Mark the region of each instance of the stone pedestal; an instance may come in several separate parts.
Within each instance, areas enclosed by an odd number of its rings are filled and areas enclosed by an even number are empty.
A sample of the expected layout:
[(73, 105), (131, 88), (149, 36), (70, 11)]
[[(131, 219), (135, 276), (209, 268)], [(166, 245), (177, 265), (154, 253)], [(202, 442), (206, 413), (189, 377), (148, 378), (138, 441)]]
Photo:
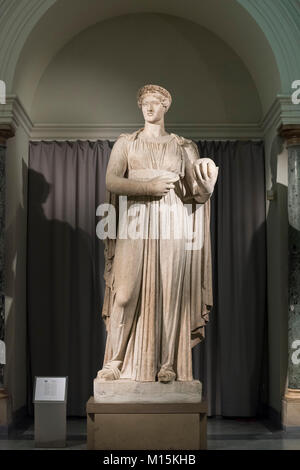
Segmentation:
[(197, 403), (201, 402), (202, 396), (202, 385), (200, 381), (196, 380), (185, 382), (175, 381), (171, 383), (151, 382), (141, 382), (123, 379), (110, 381), (94, 379), (94, 401), (101, 403), (189, 403)]
[(87, 402), (88, 449), (125, 450), (172, 450), (194, 450), (206, 448), (206, 421), (207, 409), (206, 402), (202, 400), (202, 385), (200, 381), (183, 382), (175, 381), (171, 383), (149, 382), (140, 382), (129, 380), (122, 380), (108, 381), (94, 379), (94, 396)]
[(193, 450), (206, 449), (207, 445), (206, 436), (206, 426), (207, 406), (205, 401), (194, 403), (119, 403), (96, 403), (92, 396), (87, 403), (87, 449), (92, 450)]
[(283, 399), (282, 404), (282, 421), (284, 430), (290, 431), (288, 430), (299, 431), (300, 429), (300, 390), (292, 391), (294, 390), (287, 390)]
[(11, 405), (8, 395), (4, 389), (0, 389), (0, 434), (7, 434), (12, 420)]

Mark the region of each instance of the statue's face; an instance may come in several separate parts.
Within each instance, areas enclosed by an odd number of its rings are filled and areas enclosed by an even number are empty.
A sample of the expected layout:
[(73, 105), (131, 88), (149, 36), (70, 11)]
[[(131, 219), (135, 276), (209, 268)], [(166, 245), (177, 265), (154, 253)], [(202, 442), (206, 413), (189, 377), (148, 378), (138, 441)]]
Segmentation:
[(142, 101), (142, 110), (144, 117), (145, 121), (152, 123), (159, 122), (163, 117), (167, 109), (162, 105), (162, 97), (157, 93), (145, 94), (145, 95)]

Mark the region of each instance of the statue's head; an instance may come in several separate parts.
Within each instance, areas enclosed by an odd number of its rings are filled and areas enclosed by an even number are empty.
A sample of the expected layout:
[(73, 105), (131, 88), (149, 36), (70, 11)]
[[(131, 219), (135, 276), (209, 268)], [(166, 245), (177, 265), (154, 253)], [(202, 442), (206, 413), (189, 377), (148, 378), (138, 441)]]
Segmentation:
[(150, 122), (154, 122), (161, 119), (168, 110), (171, 104), (172, 100), (171, 94), (164, 88), (160, 86), (156, 85), (149, 84), (144, 86), (138, 90), (137, 99), (138, 105), (142, 110), (145, 120)]

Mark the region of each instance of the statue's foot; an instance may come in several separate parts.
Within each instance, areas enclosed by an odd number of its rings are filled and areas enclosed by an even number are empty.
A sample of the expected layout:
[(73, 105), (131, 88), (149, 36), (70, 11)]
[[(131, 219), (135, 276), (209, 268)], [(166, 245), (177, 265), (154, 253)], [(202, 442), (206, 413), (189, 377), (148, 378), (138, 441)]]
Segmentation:
[(114, 367), (110, 365), (105, 365), (97, 374), (97, 379), (104, 380), (118, 380), (120, 377), (120, 370), (116, 367)]
[(158, 374), (158, 381), (160, 382), (167, 383), (175, 381), (176, 375), (174, 371), (170, 369), (166, 369), (162, 368)]

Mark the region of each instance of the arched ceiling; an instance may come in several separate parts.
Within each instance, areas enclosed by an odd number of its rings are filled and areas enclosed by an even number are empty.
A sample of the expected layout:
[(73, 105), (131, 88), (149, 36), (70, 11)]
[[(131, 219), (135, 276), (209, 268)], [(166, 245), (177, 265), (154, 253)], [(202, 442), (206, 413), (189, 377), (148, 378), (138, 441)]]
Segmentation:
[(69, 125), (89, 124), (130, 126), (134, 123), (139, 123), (142, 117), (135, 100), (136, 93), (139, 87), (146, 83), (158, 83), (168, 89), (173, 97), (173, 103), (168, 114), (168, 122), (177, 125), (185, 123), (195, 126), (200, 123), (258, 124), (262, 116), (261, 104), (254, 81), (245, 65), (229, 46), (212, 32), (194, 22), (175, 16), (153, 13), (136, 13), (114, 17), (91, 26), (78, 34), (59, 51), (47, 67), (38, 84), (31, 109), (31, 118), (34, 123)]
[[(113, 17), (131, 13), (152, 12), (168, 14), (194, 21), (217, 35), (233, 49), (241, 58), (252, 76), (258, 90), (264, 112), (268, 109), (278, 92), (282, 91), (281, 77), (275, 57), (269, 42), (261, 28), (247, 10), (255, 7), (252, 0), (177, 0), (130, 0), (126, 1), (122, 0), (90, 0), (86, 2), (79, 0), (23, 0), (21, 9), (18, 0), (2, 0), (0, 7), (5, 7), (2, 19), (6, 19), (6, 38), (9, 38), (9, 26), (15, 38), (13, 45), (7, 43), (7, 47), (3, 47), (0, 56), (9, 93), (17, 93), (29, 113), (36, 88), (46, 67), (59, 50), (81, 31), (94, 24)], [(11, 14), (16, 18), (14, 23), (8, 21)], [(260, 0), (259, 5), (269, 3), (269, 0)], [(9, 54), (13, 46), (15, 48), (14, 55)], [(23, 14), (23, 24), (18, 20)], [(259, 10), (258, 1), (255, 8)], [(273, 2), (271, 9), (275, 9)]]

